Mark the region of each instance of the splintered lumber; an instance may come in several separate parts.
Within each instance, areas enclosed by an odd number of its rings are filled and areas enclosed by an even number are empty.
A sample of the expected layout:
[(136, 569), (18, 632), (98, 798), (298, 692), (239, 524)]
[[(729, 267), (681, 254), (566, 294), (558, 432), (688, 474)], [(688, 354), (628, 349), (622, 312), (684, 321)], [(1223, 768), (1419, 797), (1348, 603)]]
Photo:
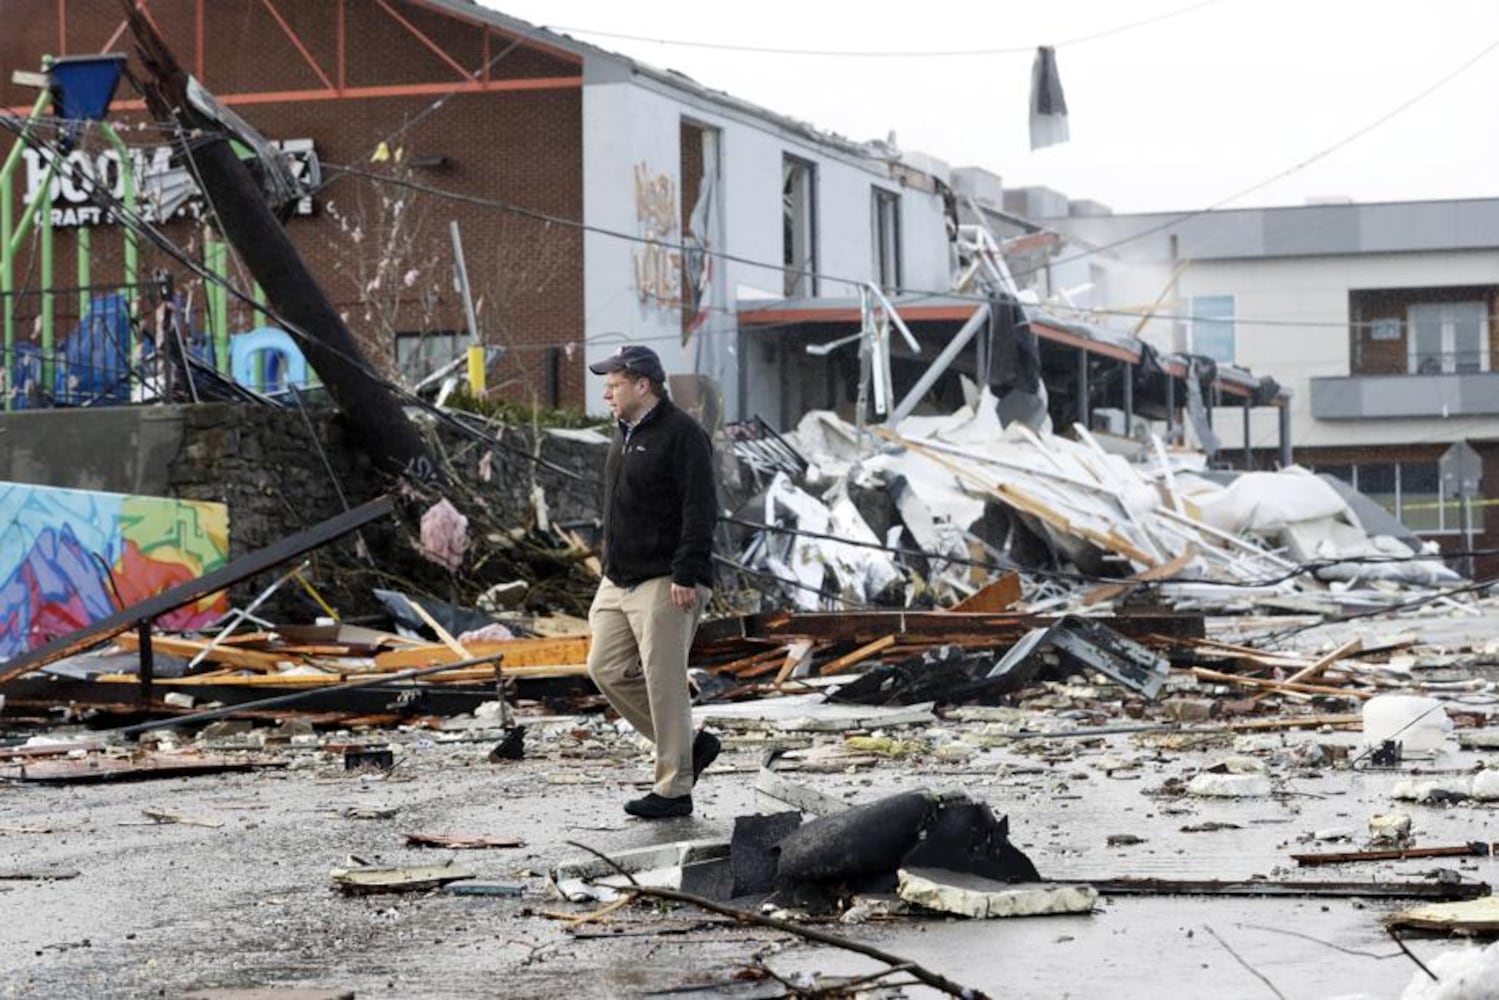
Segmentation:
[(0, 686), (29, 672), (107, 640), (167, 613), (227, 588), (323, 546), (391, 512), (394, 504), (390, 496), (382, 496), (297, 534), (239, 558), (208, 574), (183, 583), (47, 643), (8, 662), (0, 673)]
[[(168, 689), (200, 686), (255, 687), (309, 689), (336, 687), (357, 678), (374, 683), (393, 682), (405, 674), (365, 669), (348, 669), (334, 672), (261, 674), (233, 676), (213, 675), (197, 675), (155, 681), (159, 688)], [(454, 666), (447, 669), (440, 663), (427, 668), (426, 681), (438, 684), (454, 684), (495, 681), (494, 666)], [(587, 675), (587, 663), (503, 667), (506, 679), (550, 678)], [(93, 678), (96, 683), (137, 683), (138, 679), (134, 674), (104, 674)], [(486, 659), (482, 654), (474, 659)]]
[[(584, 634), (564, 637), (546, 638), (472, 641), (465, 646), (471, 657), (502, 658), (503, 669), (508, 673), (515, 667), (572, 665), (586, 662), (591, 640)], [(430, 666), (464, 659), (444, 644), (432, 644), (378, 653), (374, 659), (376, 668), (383, 671)]]
[(857, 649), (821, 666), (818, 671), (819, 675), (826, 676), (841, 673), (893, 646), (896, 641), (895, 635), (887, 635), (861, 646)]
[(410, 607), (434, 633), (447, 648), (454, 653), (457, 659), (469, 659), (473, 657), (473, 653), (466, 648), (439, 623), (415, 600), (408, 598), (407, 603)]
[(52, 784), (82, 784), (163, 778), (285, 767), (288, 761), (158, 754), (149, 754), (139, 758), (94, 756), (83, 759), (49, 760), (0, 767), (0, 778), (22, 782)]
[(1140, 583), (1166, 580), (1174, 577), (1180, 573), (1198, 557), (1199, 553), (1195, 545), (1189, 544), (1184, 551), (1166, 563), (1151, 567), (1116, 583), (1103, 584), (1084, 593), (1080, 602), (1083, 606), (1090, 606), (1107, 600), (1111, 600), (1131, 590)]
[[(176, 636), (153, 635), (151, 641), (152, 648), (156, 652), (190, 659), (206, 651), (204, 659), (217, 664), (271, 674), (281, 671), (283, 663), (297, 659), (293, 655), (249, 649), (221, 644), (210, 649), (210, 643)], [(125, 650), (138, 651), (140, 644), (139, 635), (133, 632), (125, 632), (115, 637), (115, 642)]]
[(1199, 667), (1192, 670), (1193, 675), (1199, 679), (1238, 685), (1262, 688), (1273, 691), (1366, 699), (1373, 697), (1373, 693), (1365, 691), (1266, 679), (1230, 674)]
[(1021, 578), (1018, 573), (1008, 572), (990, 582), (973, 594), (948, 609), (949, 612), (970, 613), (995, 613), (1007, 611), (1022, 598)]
[(1021, 512), (1030, 514), (1065, 535), (1075, 535), (1087, 539), (1100, 547), (1125, 556), (1134, 562), (1148, 567), (1160, 564), (1158, 558), (1140, 548), (1116, 530), (1103, 531), (1068, 519), (1051, 506), (1027, 494), (1014, 484), (1003, 483), (989, 487), (1002, 501)]
[(784, 644), (777, 644), (770, 648), (759, 651), (710, 668), (713, 672), (742, 678), (757, 677), (779, 668), (779, 663), (788, 653), (788, 647)]
[(817, 647), (815, 643), (810, 640), (799, 640), (788, 645), (785, 660), (779, 669), (773, 682), (774, 686), (778, 688), (784, 685), (797, 668), (810, 661)]
[(1468, 844), (1436, 847), (1414, 847), (1401, 849), (1295, 854), (1290, 856), (1302, 866), (1311, 866), (1376, 861), (1401, 860), (1441, 857), (1467, 857), (1472, 856), (1485, 857), (1493, 855), (1495, 845), (1481, 842), (1472, 842)]
[(356, 894), (415, 891), (437, 888), (450, 882), (476, 878), (475, 872), (453, 865), (393, 868), (338, 868), (331, 871), (330, 876), (335, 886), (347, 893)]
[(1296, 684), (1311, 680), (1335, 662), (1362, 650), (1362, 640), (1356, 637), (1349, 640), (1323, 656), (1285, 680), (1283, 684)]
[(457, 850), (467, 850), (497, 848), (518, 848), (526, 846), (525, 839), (518, 837), (499, 837), (480, 835), (458, 835), (410, 833), (406, 835), (406, 843), (411, 846), (443, 848)]
[(1189, 644), (1203, 655), (1218, 658), (1230, 658), (1269, 668), (1289, 667), (1299, 669), (1303, 667), (1309, 662), (1306, 657), (1291, 653), (1259, 650), (1252, 647), (1231, 644), (1219, 640), (1203, 638), (1191, 640)]

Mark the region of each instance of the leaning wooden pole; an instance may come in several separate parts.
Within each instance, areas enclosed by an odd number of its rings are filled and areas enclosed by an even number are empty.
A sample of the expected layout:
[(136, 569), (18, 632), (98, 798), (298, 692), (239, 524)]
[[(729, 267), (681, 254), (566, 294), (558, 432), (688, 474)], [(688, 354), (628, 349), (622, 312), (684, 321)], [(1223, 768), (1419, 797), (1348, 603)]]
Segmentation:
[[(306, 336), (300, 337), (300, 347), (365, 447), (385, 471), (422, 482), (442, 478), (422, 437), (407, 418), (390, 386), (380, 377), (294, 247), (248, 166), (237, 156), (226, 135), (249, 129), (231, 113), (216, 107), (199, 85), (189, 86), (189, 77), (134, 0), (123, 1), (148, 78), (140, 82), (150, 112), (160, 121), (181, 126), (183, 149), (223, 232), (266, 295), (275, 313)], [(268, 171), (279, 165), (264, 164)]]

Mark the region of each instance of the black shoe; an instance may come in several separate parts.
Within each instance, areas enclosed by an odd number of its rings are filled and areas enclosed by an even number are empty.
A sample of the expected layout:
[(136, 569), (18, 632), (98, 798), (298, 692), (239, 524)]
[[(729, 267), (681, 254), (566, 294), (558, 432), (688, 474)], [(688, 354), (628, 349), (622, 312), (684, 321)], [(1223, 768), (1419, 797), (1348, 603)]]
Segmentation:
[(721, 749), (721, 742), (717, 737), (703, 729), (697, 733), (694, 739), (692, 747), (692, 770), (695, 784), (704, 770), (719, 756)]
[(681, 817), (691, 815), (693, 808), (691, 794), (678, 797), (663, 797), (652, 792), (642, 798), (627, 802), (624, 807), (627, 813), (641, 818), (650, 819)]

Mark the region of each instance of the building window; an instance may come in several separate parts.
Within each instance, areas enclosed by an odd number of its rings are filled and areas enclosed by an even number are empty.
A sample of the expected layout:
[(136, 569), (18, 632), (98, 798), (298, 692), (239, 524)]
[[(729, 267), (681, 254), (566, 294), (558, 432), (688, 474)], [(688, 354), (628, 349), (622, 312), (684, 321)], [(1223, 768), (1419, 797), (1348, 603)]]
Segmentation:
[(1192, 296), (1189, 301), (1189, 353), (1207, 356), (1215, 361), (1232, 364), (1236, 361), (1235, 299), (1233, 295)]
[(1461, 531), (1461, 503), (1444, 492), (1437, 461), (1405, 461), (1386, 463), (1320, 464), (1315, 467), (1317, 472), (1331, 475), (1350, 484), (1391, 513), (1410, 529), (1424, 535)]
[(876, 282), (883, 290), (892, 291), (901, 285), (901, 261), (900, 194), (874, 187), (872, 191), (871, 217), (872, 221), (873, 275)]
[(1409, 342), (1409, 372), (1417, 374), (1488, 372), (1490, 363), (1488, 347), (1488, 316), (1484, 302), (1415, 303), (1408, 309)]
[(816, 169), (813, 163), (786, 155), (783, 160), (783, 189), (782, 193), (783, 231), (784, 293), (787, 297), (806, 297), (816, 295), (817, 230), (816, 225)]
[(421, 332), (400, 332), (396, 334), (396, 362), (403, 379), (413, 384), (430, 375), (443, 365), (454, 360), (464, 353), (469, 342), (468, 333), (461, 331), (440, 330)]

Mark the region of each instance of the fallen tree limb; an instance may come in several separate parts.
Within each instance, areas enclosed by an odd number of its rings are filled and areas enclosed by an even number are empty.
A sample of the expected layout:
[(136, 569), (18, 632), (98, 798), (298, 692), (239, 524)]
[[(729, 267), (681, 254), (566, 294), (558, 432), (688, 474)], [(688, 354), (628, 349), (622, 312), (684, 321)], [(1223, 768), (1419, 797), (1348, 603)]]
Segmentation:
[(632, 894), (684, 903), (743, 922), (750, 923), (798, 936), (808, 940), (860, 954), (906, 972), (924, 984), (951, 996), (982, 1000), (990, 1000), (986, 993), (958, 984), (913, 962), (872, 946), (842, 938), (819, 929), (801, 926), (792, 922), (736, 909), (706, 898), (677, 890), (641, 885), (627, 872), (602, 852), (578, 842), (567, 841), (571, 845), (598, 857), (626, 878), (630, 884), (624, 891)]

